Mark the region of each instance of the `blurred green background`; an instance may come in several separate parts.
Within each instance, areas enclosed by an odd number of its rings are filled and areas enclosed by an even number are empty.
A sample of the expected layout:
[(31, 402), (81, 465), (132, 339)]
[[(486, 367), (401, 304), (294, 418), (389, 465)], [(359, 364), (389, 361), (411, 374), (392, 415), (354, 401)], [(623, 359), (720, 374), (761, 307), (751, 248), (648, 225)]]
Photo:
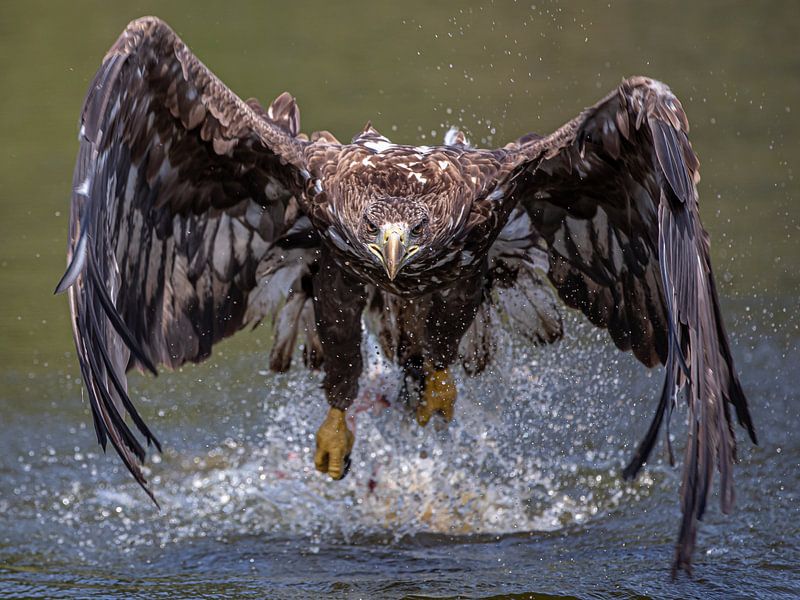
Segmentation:
[[(792, 381), (800, 348), (800, 212), (797, 170), (800, 159), (800, 2), (421, 2), (57, 2), (0, 0), (0, 530), (0, 590), (23, 596), (130, 596), (133, 581), (143, 596), (316, 596), (448, 595), (531, 591), (599, 597), (797, 597), (800, 449), (797, 384)], [(460, 126), (480, 145), (499, 146), (530, 131), (549, 132), (610, 91), (625, 76), (644, 74), (667, 82), (681, 100), (692, 124), (691, 139), (701, 161), (701, 207), (732, 345), (762, 444), (741, 443), (737, 513), (723, 518), (715, 506), (703, 524), (696, 555), (699, 577), (673, 587), (667, 573), (678, 521), (678, 473), (655, 458), (635, 484), (620, 480), (618, 469), (649, 421), (662, 372), (644, 370), (573, 319), (562, 344), (537, 351), (516, 348), (511, 367), (531, 376), (522, 386), (488, 375), (463, 385), (458, 417), (444, 437), (417, 429), (407, 431), (395, 414), (362, 420), (353, 475), (336, 487), (316, 475), (305, 455), (325, 405), (316, 379), (300, 369), (281, 377), (266, 373), (268, 327), (221, 343), (207, 363), (156, 379), (133, 376), (132, 395), (168, 450), (150, 464), (164, 509), (154, 512), (113, 454), (103, 457), (95, 441), (71, 339), (66, 298), (51, 295), (64, 268), (72, 168), (77, 150), (77, 120), (85, 90), (103, 56), (130, 19), (154, 13), (172, 25), (196, 54), (242, 97), (256, 96), (265, 104), (286, 89), (298, 98), (304, 132), (327, 128), (346, 141), (369, 121), (398, 143), (436, 143), (451, 124)], [(464, 489), (475, 498), (476, 527), (497, 526), (492, 515), (558, 515), (558, 530), (526, 525), (532, 537), (516, 534), (516, 516), (499, 525), (509, 535), (477, 542), (473, 537), (431, 538), (430, 527), (415, 520), (414, 506), (427, 503), (458, 524)], [(433, 472), (420, 447), (445, 458), (443, 472)], [(366, 482), (380, 465), (378, 507)], [(674, 417), (676, 444), (682, 444), (682, 411)], [(477, 448), (493, 459), (461, 462)], [(421, 534), (400, 540), (397, 530)]]
[(89, 2), (2, 2), (0, 13), (0, 354), (5, 369), (20, 373), (46, 364), (74, 367), (65, 298), (51, 296), (63, 268), (71, 173), (76, 149), (77, 116), (87, 85), (102, 56), (128, 21), (144, 14), (156, 14), (168, 21), (207, 64), (242, 97), (255, 96), (266, 103), (286, 89), (298, 97), (304, 131), (326, 128), (347, 140), (369, 120), (396, 141), (418, 144), (440, 139), (449, 124), (462, 125), (476, 142), (500, 145), (528, 131), (548, 132), (609, 91), (625, 75), (646, 74), (669, 83), (684, 104), (692, 125), (691, 139), (702, 160), (701, 202), (704, 221), (712, 235), (714, 258), (724, 297), (787, 293), (796, 290), (800, 281), (796, 166), (800, 133), (800, 55), (797, 44), (800, 3), (694, 2), (677, 5), (653, 2), (569, 3), (307, 3)]

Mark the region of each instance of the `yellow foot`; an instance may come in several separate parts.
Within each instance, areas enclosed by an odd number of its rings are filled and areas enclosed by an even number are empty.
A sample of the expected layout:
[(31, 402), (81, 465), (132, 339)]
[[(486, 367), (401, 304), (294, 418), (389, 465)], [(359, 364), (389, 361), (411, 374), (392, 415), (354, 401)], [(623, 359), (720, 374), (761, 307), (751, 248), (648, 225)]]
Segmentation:
[(330, 408), (325, 420), (318, 430), (316, 436), (315, 466), (317, 470), (326, 473), (334, 480), (342, 479), (348, 472), (350, 465), (350, 456), (355, 440), (354, 434), (347, 428), (345, 420), (345, 412), (335, 408)]
[(456, 398), (456, 388), (454, 380), (448, 369), (438, 370), (427, 364), (424, 369), (424, 383), (420, 401), (417, 407), (417, 420), (420, 425), (425, 427), (435, 413), (441, 414), (446, 422), (450, 422), (453, 417)]

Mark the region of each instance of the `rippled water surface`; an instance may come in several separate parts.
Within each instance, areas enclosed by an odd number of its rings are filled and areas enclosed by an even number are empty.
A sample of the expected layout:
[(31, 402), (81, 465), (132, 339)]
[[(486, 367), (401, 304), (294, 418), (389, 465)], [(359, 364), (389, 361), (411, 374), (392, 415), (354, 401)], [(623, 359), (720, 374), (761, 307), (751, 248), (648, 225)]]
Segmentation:
[[(341, 5), (303, 4), (127, 3), (124, 10), (97, 3), (8, 3), (0, 8), (0, 328), (0, 597), (525, 597), (635, 598), (642, 597), (794, 598), (800, 596), (800, 482), (798, 294), (800, 290), (800, 215), (797, 178), (800, 99), (799, 11), (795, 2), (769, 4), (520, 3)], [(353, 472), (344, 482), (329, 483), (312, 470), (313, 435), (326, 409), (317, 376), (300, 370), (276, 377), (266, 371), (270, 333), (266, 327), (223, 344), (209, 362), (156, 378), (131, 376), (132, 395), (166, 447), (148, 466), (162, 509), (155, 511), (112, 454), (105, 456), (96, 444), (70, 337), (65, 299), (50, 295), (63, 267), (67, 209), (78, 111), (86, 86), (101, 57), (128, 20), (150, 12), (166, 18), (209, 66), (242, 95), (268, 100), (287, 88), (299, 98), (304, 130), (329, 129), (346, 140), (368, 120), (398, 142), (429, 143), (456, 123), (481, 143), (500, 145), (530, 130), (549, 131), (610, 90), (623, 75), (646, 74), (668, 81), (687, 109), (702, 167), (701, 200), (734, 353), (761, 438), (757, 448), (741, 438), (736, 512), (725, 517), (713, 504), (700, 528), (694, 578), (670, 583), (669, 568), (679, 517), (679, 472), (659, 457), (636, 482), (623, 482), (618, 471), (647, 427), (660, 386), (660, 371), (648, 372), (577, 317), (569, 318), (566, 340), (550, 348), (530, 349), (510, 335), (498, 366), (476, 380), (461, 379), (457, 418), (447, 430), (419, 429), (400, 408), (376, 409), (368, 400), (393, 389), (397, 374), (373, 355), (359, 414)], [(671, 429), (678, 445), (685, 439), (680, 410)]]

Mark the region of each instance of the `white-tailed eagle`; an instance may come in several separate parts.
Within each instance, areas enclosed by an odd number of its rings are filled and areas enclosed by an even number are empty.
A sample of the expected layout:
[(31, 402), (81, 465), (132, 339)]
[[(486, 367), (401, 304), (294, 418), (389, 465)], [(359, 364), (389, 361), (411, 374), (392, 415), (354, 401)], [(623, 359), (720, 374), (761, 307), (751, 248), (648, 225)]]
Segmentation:
[(674, 567), (689, 570), (697, 526), (710, 496), (714, 469), (719, 470), (723, 513), (733, 507), (736, 448), (731, 410), (755, 443), (755, 431), (731, 356), (698, 207), (698, 161), (687, 138), (688, 124), (680, 103), (664, 83), (636, 76), (548, 136), (529, 134), (498, 149), (474, 149), (460, 132), (451, 132), (441, 146), (396, 145), (369, 126), (346, 145), (325, 131), (303, 136), (295, 99), (284, 92), (266, 110), (255, 100), (243, 101), (206, 68), (166, 24), (154, 17), (132, 21), (106, 55), (89, 88), (80, 117), (80, 146), (73, 182), (67, 270), (56, 291), (68, 291), (78, 357), (100, 444), (110, 441), (134, 477), (152, 497), (140, 467), (146, 450), (125, 420), (126, 413), (148, 444), (160, 445), (129, 399), (125, 372), (132, 367), (149, 370), (205, 360), (216, 342), (267, 317), (273, 319), (275, 338), (270, 360), (273, 370), (286, 370), (301, 336), (305, 365), (322, 369), (330, 410), (317, 435), (316, 467), (336, 480), (346, 473), (353, 437), (343, 417), (356, 395), (362, 366), (362, 321), (372, 328), (385, 352), (404, 372), (404, 394), (424, 426), (435, 412), (452, 418), (456, 390), (449, 369), (459, 360), (470, 374), (480, 372), (492, 358), (492, 325), (500, 320), (536, 343), (550, 343), (562, 335), (558, 298), (607, 331), (614, 343), (649, 367), (664, 364), (666, 376), (653, 421), (623, 475), (634, 478), (647, 458), (682, 389), (690, 419), (681, 490), (682, 517)]

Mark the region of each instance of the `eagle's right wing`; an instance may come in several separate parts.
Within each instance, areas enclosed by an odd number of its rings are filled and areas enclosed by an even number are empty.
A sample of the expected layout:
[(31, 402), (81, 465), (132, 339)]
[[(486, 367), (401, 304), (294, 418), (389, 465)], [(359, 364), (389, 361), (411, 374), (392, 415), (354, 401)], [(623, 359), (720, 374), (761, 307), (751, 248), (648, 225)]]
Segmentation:
[(73, 182), (67, 270), (56, 291), (68, 290), (77, 352), (92, 409), (97, 437), (105, 449), (108, 438), (132, 474), (152, 497), (139, 465), (146, 453), (124, 419), (126, 411), (149, 443), (159, 444), (127, 396), (126, 369), (134, 365), (154, 372), (158, 363), (174, 368), (186, 362), (203, 360), (216, 342), (262, 317), (266, 302), (262, 293), (252, 294), (264, 259), (278, 241), (306, 222), (295, 199), (303, 183), (303, 149), (307, 144), (299, 134), (299, 112), (293, 98), (284, 93), (265, 111), (253, 101), (245, 103), (208, 70), (162, 20), (147, 17), (131, 22), (108, 53), (90, 86), (81, 114), (78, 157)]

